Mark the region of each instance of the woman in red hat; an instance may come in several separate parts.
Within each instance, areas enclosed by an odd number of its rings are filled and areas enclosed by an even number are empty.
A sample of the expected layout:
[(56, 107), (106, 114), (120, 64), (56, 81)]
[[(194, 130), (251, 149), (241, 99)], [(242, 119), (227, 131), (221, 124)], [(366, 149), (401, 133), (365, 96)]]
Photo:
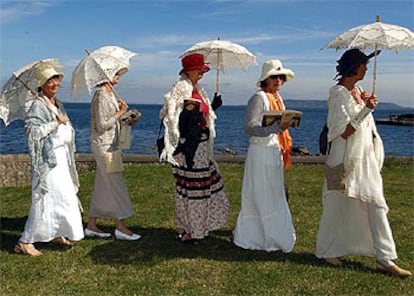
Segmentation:
[(160, 157), (160, 161), (166, 161), (172, 164), (172, 170), (176, 183), (175, 213), (177, 230), (176, 234), (178, 241), (196, 244), (202, 239), (208, 236), (209, 232), (227, 225), (229, 204), (221, 177), (217, 169), (217, 164), (214, 159), (213, 152), (213, 147), (215, 135), (215, 127), (214, 123), (216, 116), (214, 112), (222, 103), (220, 94), (215, 94), (213, 102), (211, 104), (206, 92), (197, 82), (202, 79), (205, 72), (209, 71), (209, 67), (204, 62), (204, 56), (200, 54), (193, 54), (182, 58), (182, 69), (179, 73), (180, 78), (165, 95), (165, 103), (161, 111), (161, 117), (165, 126), (164, 147)]

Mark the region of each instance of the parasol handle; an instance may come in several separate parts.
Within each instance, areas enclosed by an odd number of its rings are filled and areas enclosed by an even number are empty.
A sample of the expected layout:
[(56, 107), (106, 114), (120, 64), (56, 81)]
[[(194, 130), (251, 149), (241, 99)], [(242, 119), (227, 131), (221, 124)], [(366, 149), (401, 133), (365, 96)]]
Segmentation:
[(56, 116), (58, 116), (58, 114), (52, 109), (50, 105), (46, 104), (46, 102), (34, 91), (22, 80), (17, 76), (13, 74), (18, 81), (22, 83), (25, 88), (37, 99), (53, 114)]
[[(378, 51), (377, 44), (375, 44), (374, 59), (373, 82), (373, 86), (372, 95), (375, 95), (376, 89), (376, 77), (377, 59)], [(380, 22), (380, 17), (378, 14), (376, 17), (376, 22)]]
[(216, 93), (219, 94), (219, 68), (217, 68), (216, 75)]
[[(109, 83), (112, 87), (112, 91), (117, 99), (117, 100), (121, 100), (121, 97), (120, 96), (115, 89), (113, 84), (112, 83), (109, 78), (104, 71), (102, 71)], [(88, 55), (92, 54), (91, 53), (89, 49), (85, 49), (85, 51), (87, 54)]]
[[(219, 79), (220, 63), (220, 50), (218, 50), (217, 53), (217, 59), (216, 76), (216, 93), (219, 94), (219, 85), (220, 77)], [(219, 36), (217, 40), (220, 40), (220, 38)]]
[(376, 77), (377, 61), (377, 54), (378, 52), (377, 45), (375, 45), (374, 60), (373, 81), (373, 86), (372, 95), (375, 95), (376, 89)]

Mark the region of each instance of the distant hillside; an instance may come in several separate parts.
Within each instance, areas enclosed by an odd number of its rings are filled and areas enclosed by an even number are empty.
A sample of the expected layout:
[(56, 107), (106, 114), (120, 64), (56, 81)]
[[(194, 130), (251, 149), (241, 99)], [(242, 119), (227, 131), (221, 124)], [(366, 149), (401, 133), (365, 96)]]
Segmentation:
[[(327, 108), (327, 101), (325, 100), (284, 100), (286, 107), (286, 108), (291, 109), (312, 108)], [(378, 110), (406, 110), (411, 108), (409, 108), (398, 105), (394, 103), (386, 102), (380, 102), (378, 105)]]
[[(286, 108), (291, 109), (298, 109), (305, 108), (310, 109), (308, 108), (322, 109), (327, 108), (327, 104), (326, 100), (284, 100)], [(378, 110), (389, 110), (398, 111), (400, 110), (406, 112), (414, 112), (413, 108), (405, 107), (398, 105), (394, 103), (385, 102), (381, 102), (378, 106)], [(85, 106), (91, 104), (88, 102), (75, 102), (71, 101), (69, 102), (63, 102), (66, 104), (71, 104), (73, 109), (75, 105), (81, 108), (85, 108)], [(162, 104), (137, 104), (131, 103), (130, 106), (131, 107), (137, 108), (137, 106), (144, 105), (153, 106), (157, 106), (161, 108)], [(246, 106), (244, 105), (228, 105), (224, 102), (224, 107), (231, 107)]]

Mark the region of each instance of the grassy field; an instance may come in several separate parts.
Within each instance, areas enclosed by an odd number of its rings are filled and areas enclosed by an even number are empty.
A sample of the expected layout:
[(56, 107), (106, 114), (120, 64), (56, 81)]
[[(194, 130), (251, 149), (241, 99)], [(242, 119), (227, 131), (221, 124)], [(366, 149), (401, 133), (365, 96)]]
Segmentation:
[[(1, 202), (0, 295), (285, 295), (414, 295), (414, 278), (402, 279), (388, 276), (375, 272), (375, 258), (345, 257), (345, 266), (341, 268), (330, 267), (314, 256), (315, 242), (321, 211), (322, 166), (296, 166), (288, 170), (286, 178), (290, 189), (290, 204), (297, 235), (297, 242), (293, 252), (287, 255), (240, 249), (230, 242), (231, 234), (240, 206), (240, 194), (243, 171), (243, 164), (221, 164), (220, 167), (230, 201), (229, 223), (227, 227), (215, 232), (205, 244), (193, 246), (178, 243), (174, 236), (174, 184), (169, 165), (145, 165), (128, 166), (125, 175), (136, 215), (127, 221), (133, 230), (143, 235), (141, 240), (134, 242), (117, 241), (112, 239), (85, 239), (69, 250), (46, 244), (36, 244), (44, 255), (36, 258), (14, 254), (12, 249), (24, 226), (30, 204), (30, 186), (1, 189)], [(388, 161), (383, 171), (385, 193), (390, 210), (389, 217), (400, 259), (396, 262), (402, 267), (414, 271), (414, 239), (413, 195), (414, 165), (393, 163)], [(86, 223), (90, 195), (93, 185), (94, 171), (80, 174), (81, 184), (79, 195), (84, 207), (83, 219)], [(113, 232), (113, 221), (102, 221), (101, 228)]]

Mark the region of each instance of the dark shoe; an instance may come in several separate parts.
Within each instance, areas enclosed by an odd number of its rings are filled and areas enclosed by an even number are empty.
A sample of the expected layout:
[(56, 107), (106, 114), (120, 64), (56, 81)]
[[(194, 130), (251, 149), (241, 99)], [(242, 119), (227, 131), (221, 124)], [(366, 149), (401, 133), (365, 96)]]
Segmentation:
[(181, 242), (183, 241), (184, 236), (188, 235), (187, 234), (184, 230), (183, 232), (176, 232), (176, 239)]
[(178, 241), (184, 244), (190, 244), (194, 245), (199, 243), (198, 242), (199, 240), (192, 239), (190, 234), (184, 231), (182, 232), (178, 232), (176, 233), (176, 237)]

